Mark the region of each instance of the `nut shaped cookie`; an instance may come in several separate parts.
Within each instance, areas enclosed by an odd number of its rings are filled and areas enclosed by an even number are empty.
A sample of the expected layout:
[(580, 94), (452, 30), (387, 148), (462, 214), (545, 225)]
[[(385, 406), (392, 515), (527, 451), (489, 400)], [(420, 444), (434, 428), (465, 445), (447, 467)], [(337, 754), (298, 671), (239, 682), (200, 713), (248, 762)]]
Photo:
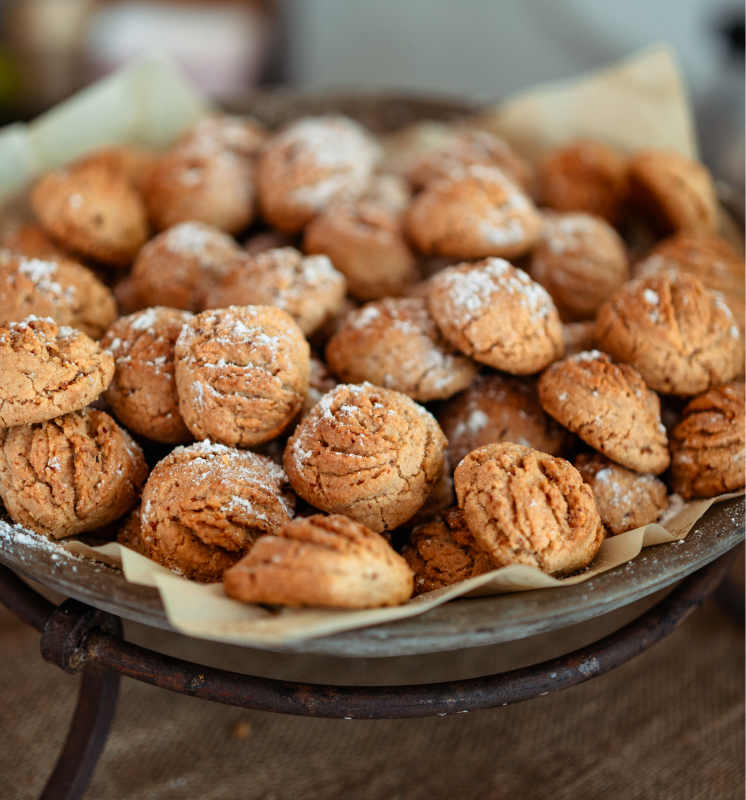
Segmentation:
[(283, 470), (268, 457), (204, 441), (185, 447), (177, 447), (155, 466), (143, 490), (141, 524), (141, 540), (145, 554), (158, 563), (194, 580), (207, 583), (220, 581), (225, 570), (237, 562), (262, 534), (273, 533), (293, 517), (294, 499)]
[(574, 467), (566, 461), (520, 445), (503, 443), (484, 446), (469, 454), (456, 469), (454, 477), (458, 502), (470, 531), (478, 545), (487, 551), (496, 567), (520, 564), (535, 567), (553, 576), (565, 576), (585, 567), (593, 560), (604, 538), (604, 528), (595, 506), (592, 491)]
[(601, 306), (596, 323), (596, 346), (618, 361), (632, 365), (642, 376), (648, 386), (658, 392), (685, 396), (697, 394), (719, 383), (731, 381), (742, 368), (743, 352), (740, 331), (721, 296), (706, 289), (698, 279), (691, 275), (665, 270), (644, 278), (638, 278), (624, 285)]
[(627, 364), (613, 364), (606, 355), (597, 351), (590, 351), (571, 356), (551, 365), (541, 376), (538, 386), (539, 399), (545, 411), (591, 446), (616, 462), (637, 472), (659, 474), (667, 468), (670, 462), (666, 430), (661, 421), (659, 397), (649, 390), (638, 373)]
[(227, 595), (242, 602), (295, 606), (316, 606), (355, 609), (400, 605), (410, 599), (413, 585), (412, 573), (405, 560), (397, 554), (384, 538), (363, 525), (345, 516), (316, 514), (291, 521), (276, 531), (274, 535), (260, 538), (249, 553), (225, 573), (224, 582)]
[(105, 397), (117, 418), (133, 432), (159, 442), (177, 444), (191, 441), (193, 437), (180, 416), (174, 374), (174, 353), (175, 343), (183, 327), (192, 316), (189, 312), (162, 307), (154, 307), (119, 319), (109, 329), (100, 344), (114, 356), (115, 368), (114, 377), (105, 392)]
[(444, 269), (432, 278), (428, 302), (430, 311), (442, 333), (454, 346), (477, 361), (507, 372), (522, 375), (536, 373), (561, 356), (564, 348), (563, 332), (557, 311), (548, 293), (525, 273), (502, 259), (492, 258), (473, 264), (464, 264)]
[(75, 252), (115, 267), (127, 267), (147, 239), (149, 231), (146, 208), (141, 196), (124, 176), (98, 163), (72, 165), (65, 169), (49, 173), (38, 182), (32, 191), (31, 204), (43, 228), (56, 240)]
[(278, 436), (299, 411), (308, 390), (310, 366), (310, 348), (297, 324), (285, 311), (268, 306), (231, 306), (225, 309), (206, 311), (193, 317), (184, 327), (175, 345), (175, 376), (181, 414), (184, 422), (197, 439), (208, 438), (230, 446), (251, 447)]
[(459, 352), (443, 338), (428, 310), (426, 300), (411, 298), (387, 298), (366, 305), (362, 308), (349, 314), (340, 330), (335, 334), (327, 345), (326, 356), (330, 369), (345, 383), (361, 383), (367, 381), (375, 385), (401, 392), (420, 402), (447, 398), (467, 387), (477, 374), (477, 365)]
[(716, 387), (692, 399), (684, 409), (683, 418), (673, 431), (671, 438), (672, 460), (670, 476), (672, 488), (686, 499), (697, 497), (710, 497), (744, 488), (745, 482), (744, 472), (745, 424), (744, 420), (746, 397), (743, 383), (730, 383)]
[(476, 165), (451, 172), (447, 177), (430, 182), (411, 204), (406, 217), (406, 229), (409, 237), (422, 254), (434, 256), (445, 256), (463, 259), (478, 259), (494, 256), (513, 258), (526, 254), (535, 243), (541, 228), (541, 216), (528, 195), (497, 167)]
[(597, 509), (608, 534), (613, 536), (655, 522), (668, 507), (667, 491), (664, 483), (651, 474), (640, 474), (614, 463), (598, 453), (591, 454), (581, 453), (575, 460), (575, 467), (592, 490)]
[(43, 422), (0, 429), (0, 496), (10, 516), (18, 523), (40, 534), (56, 539), (94, 530), (122, 516), (135, 506), (149, 471), (140, 448), (108, 414), (90, 407)]
[(21, 322), (0, 322), (0, 428), (42, 422), (85, 407), (94, 400), (106, 389), (114, 373), (114, 361), (111, 355), (82, 332), (68, 327), (59, 327), (50, 319), (40, 319), (32, 316)]
[(405, 395), (366, 384), (358, 385), (341, 384), (327, 394), (301, 422), (287, 443), (283, 463), (295, 492), (316, 508), (331, 513), (342, 513), (367, 526), (377, 533), (393, 529), (410, 519), (424, 503), (442, 471), (446, 440), (433, 416)]

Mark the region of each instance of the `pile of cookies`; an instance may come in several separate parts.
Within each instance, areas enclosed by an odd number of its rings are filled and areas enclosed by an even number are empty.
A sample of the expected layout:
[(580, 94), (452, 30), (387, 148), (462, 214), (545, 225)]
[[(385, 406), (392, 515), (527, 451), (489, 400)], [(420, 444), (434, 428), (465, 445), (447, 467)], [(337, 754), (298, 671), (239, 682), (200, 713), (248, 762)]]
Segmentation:
[(718, 207), (712, 179), (703, 165), (677, 154), (647, 149), (628, 158), (597, 142), (570, 143), (531, 165), (500, 139), (482, 130), (454, 127), (436, 141), (411, 136), (395, 149), (343, 116), (307, 117), (273, 134), (253, 118), (220, 115), (195, 124), (164, 154), (123, 146), (98, 151), (41, 178), (30, 194), (35, 221), (4, 236), (0, 260), (0, 495), (12, 520), (53, 539), (101, 531), (189, 579), (223, 583), (229, 596), (246, 602), (360, 608), (402, 604), (412, 597), (504, 566), (521, 563), (562, 578), (590, 564), (604, 539), (657, 520), (667, 507), (669, 489), (685, 498), (712, 496), (744, 487), (743, 260), (718, 234)]

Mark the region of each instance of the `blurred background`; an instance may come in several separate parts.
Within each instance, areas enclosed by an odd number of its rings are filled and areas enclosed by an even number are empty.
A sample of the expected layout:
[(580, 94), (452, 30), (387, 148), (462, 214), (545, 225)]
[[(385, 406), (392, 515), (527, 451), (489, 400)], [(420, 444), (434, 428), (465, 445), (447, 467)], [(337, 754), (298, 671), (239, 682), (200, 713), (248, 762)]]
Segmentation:
[(203, 90), (219, 100), (278, 85), (311, 90), (339, 88), (392, 89), (439, 95), (458, 95), (485, 102), (497, 101), (531, 84), (570, 76), (608, 63), (652, 43), (666, 41), (676, 52), (691, 90), (698, 121), (703, 157), (715, 174), (741, 191), (744, 186), (744, 5), (731, 0), (459, 0), (263, 0), (135, 0), (0, 0), (0, 124), (32, 117), (92, 81), (150, 50), (167, 51)]

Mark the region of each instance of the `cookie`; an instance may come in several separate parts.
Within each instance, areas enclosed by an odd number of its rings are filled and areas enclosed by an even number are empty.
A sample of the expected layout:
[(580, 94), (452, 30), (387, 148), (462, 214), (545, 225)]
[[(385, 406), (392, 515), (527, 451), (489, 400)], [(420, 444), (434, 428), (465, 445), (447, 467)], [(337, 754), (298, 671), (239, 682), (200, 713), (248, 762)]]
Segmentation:
[(141, 196), (124, 176), (101, 165), (92, 163), (79, 165), (49, 173), (36, 184), (31, 195), (32, 207), (44, 230), (68, 249), (114, 267), (127, 267), (148, 238), (149, 230), (146, 209)]
[(451, 462), (456, 466), (469, 452), (491, 443), (510, 442), (534, 448), (550, 455), (561, 455), (567, 450), (571, 438), (567, 431), (544, 412), (538, 400), (535, 380), (512, 377), (490, 372), (480, 374), (468, 389), (449, 400), (437, 411), (437, 418), (449, 443), (448, 450)]
[(60, 327), (50, 318), (41, 319), (31, 316), (21, 322), (0, 322), (0, 424), (2, 428), (40, 422), (83, 408), (97, 398), (109, 384), (114, 373), (114, 361), (112, 356), (82, 332), (68, 327)]
[(497, 167), (476, 165), (452, 172), (445, 178), (432, 181), (415, 198), (406, 214), (406, 232), (419, 251), (424, 254), (474, 260), (494, 256), (512, 259), (525, 254), (534, 246), (541, 228), (541, 217), (528, 195)]
[(327, 345), (326, 356), (330, 368), (344, 383), (361, 383), (367, 381), (375, 385), (401, 392), (420, 402), (447, 398), (467, 387), (478, 373), (476, 364), (453, 348), (442, 336), (429, 313), (426, 300), (405, 298), (387, 298), (366, 305), (362, 308), (349, 314), (344, 324)]
[(288, 441), (283, 463), (295, 492), (316, 508), (331, 513), (343, 513), (379, 533), (394, 528), (410, 519), (423, 504), (441, 474), (446, 440), (432, 415), (405, 395), (366, 384), (352, 386), (341, 384), (327, 394), (299, 425)]
[(494, 258), (475, 263), (446, 268), (432, 278), (428, 303), (430, 311), (442, 333), (454, 346), (477, 361), (507, 372), (524, 375), (537, 372), (562, 355), (564, 345), (562, 329), (557, 311), (548, 293), (525, 273), (502, 259)]
[(335, 202), (354, 200), (364, 195), (379, 154), (377, 148), (366, 131), (350, 119), (340, 116), (306, 117), (292, 123), (268, 142), (264, 147), (257, 163), (256, 176), (259, 204), (262, 216), (269, 224), (283, 232), (293, 233), (301, 230), (316, 216)]
[(667, 491), (664, 483), (651, 474), (640, 474), (614, 463), (598, 453), (591, 454), (583, 453), (576, 457), (574, 465), (593, 492), (596, 507), (608, 534), (612, 536), (655, 522), (668, 507)]
[(402, 554), (414, 573), (414, 593), (418, 595), (449, 586), (496, 569), (487, 552), (478, 545), (470, 532), (459, 508), (451, 508), (441, 513), (439, 518), (414, 528), (410, 534), (409, 543), (404, 549)]
[(127, 513), (136, 504), (148, 472), (141, 450), (107, 413), (86, 407), (44, 422), (0, 429), (0, 495), (7, 511), (14, 521), (40, 534), (57, 539), (97, 529)]
[(616, 462), (637, 472), (659, 474), (667, 468), (670, 462), (666, 430), (661, 421), (659, 397), (648, 389), (638, 372), (626, 364), (613, 364), (607, 355), (595, 350), (568, 357), (550, 366), (541, 376), (538, 386), (539, 399), (545, 411), (591, 446)]
[(181, 416), (196, 439), (208, 438), (232, 446), (251, 447), (278, 436), (299, 411), (308, 389), (310, 349), (299, 327), (285, 311), (267, 306), (231, 306), (225, 309), (206, 311), (193, 317), (184, 327), (175, 345), (175, 376)]
[(544, 222), (539, 240), (531, 255), (529, 272), (532, 278), (547, 289), (564, 321), (594, 320), (598, 307), (617, 289), (629, 279), (629, 270), (624, 242), (614, 229), (600, 217), (579, 213), (549, 213), (544, 215)]
[(742, 346), (740, 332), (729, 309), (720, 295), (706, 289), (698, 279), (691, 275), (666, 270), (628, 282), (610, 297), (600, 308), (596, 324), (596, 345), (617, 361), (630, 364), (640, 373), (648, 386), (658, 392), (686, 396), (696, 394), (735, 377), (742, 366)]
[(744, 488), (744, 457), (745, 437), (744, 406), (746, 398), (743, 383), (729, 383), (715, 387), (691, 400), (684, 409), (683, 418), (673, 431), (671, 438), (672, 460), (670, 475), (672, 489), (686, 499), (697, 497), (710, 497)]
[(207, 295), (203, 305), (205, 309), (222, 308), (232, 305), (265, 305), (279, 308), (288, 313), (297, 323), (306, 336), (311, 335), (339, 312), (346, 294), (346, 283), (342, 274), (335, 269), (328, 258), (322, 255), (305, 257), (292, 246), (269, 250), (254, 256), (240, 254), (235, 257), (225, 275)]
[(117, 418), (132, 431), (154, 441), (177, 444), (191, 441), (193, 437), (180, 416), (174, 374), (174, 351), (175, 343), (183, 327), (192, 316), (189, 312), (163, 307), (155, 307), (119, 319), (109, 329), (100, 344), (114, 356), (115, 374), (104, 395)]
[(316, 515), (295, 519), (276, 531), (275, 535), (261, 538), (248, 555), (224, 573), (225, 589), (228, 596), (243, 602), (293, 606), (315, 606), (354, 609), (401, 605), (411, 597), (413, 583), (412, 574), (405, 560), (393, 550), (383, 537), (363, 525), (343, 515)]
[(178, 447), (155, 466), (144, 488), (142, 497), (141, 534), (145, 554), (158, 563), (193, 580), (207, 583), (221, 581), (224, 571), (245, 555), (260, 536), (274, 532), (293, 517), (294, 501), (284, 471), (267, 457), (204, 441), (185, 447)]
[(584, 568), (593, 560), (604, 538), (604, 528), (595, 506), (592, 491), (574, 467), (566, 461), (513, 443), (487, 445), (469, 454), (456, 469), (454, 478), (459, 507), (477, 544), (487, 552), (496, 567), (518, 564), (534, 567), (557, 578)]

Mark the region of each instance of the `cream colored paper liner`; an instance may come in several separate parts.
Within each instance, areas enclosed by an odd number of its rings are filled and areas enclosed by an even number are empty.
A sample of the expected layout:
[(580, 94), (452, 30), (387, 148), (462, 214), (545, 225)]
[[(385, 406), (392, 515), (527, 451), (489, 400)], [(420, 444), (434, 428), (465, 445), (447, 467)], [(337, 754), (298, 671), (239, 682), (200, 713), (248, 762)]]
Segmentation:
[(505, 567), (449, 587), (418, 596), (402, 606), (354, 611), (313, 608), (269, 610), (265, 607), (240, 603), (227, 597), (221, 584), (197, 584), (177, 575), (136, 552), (114, 543), (92, 548), (75, 540), (61, 545), (69, 552), (122, 567), (127, 581), (158, 588), (169, 622), (176, 630), (191, 636), (227, 643), (245, 645), (280, 645), (416, 616), (457, 597), (490, 595), (575, 585), (630, 561), (638, 555), (643, 547), (682, 540), (712, 504), (736, 497), (743, 493), (733, 493), (710, 499), (691, 501), (666, 523), (666, 529), (658, 524), (651, 524), (605, 540), (592, 564), (580, 574), (561, 580), (549, 576), (534, 568), (523, 566)]

